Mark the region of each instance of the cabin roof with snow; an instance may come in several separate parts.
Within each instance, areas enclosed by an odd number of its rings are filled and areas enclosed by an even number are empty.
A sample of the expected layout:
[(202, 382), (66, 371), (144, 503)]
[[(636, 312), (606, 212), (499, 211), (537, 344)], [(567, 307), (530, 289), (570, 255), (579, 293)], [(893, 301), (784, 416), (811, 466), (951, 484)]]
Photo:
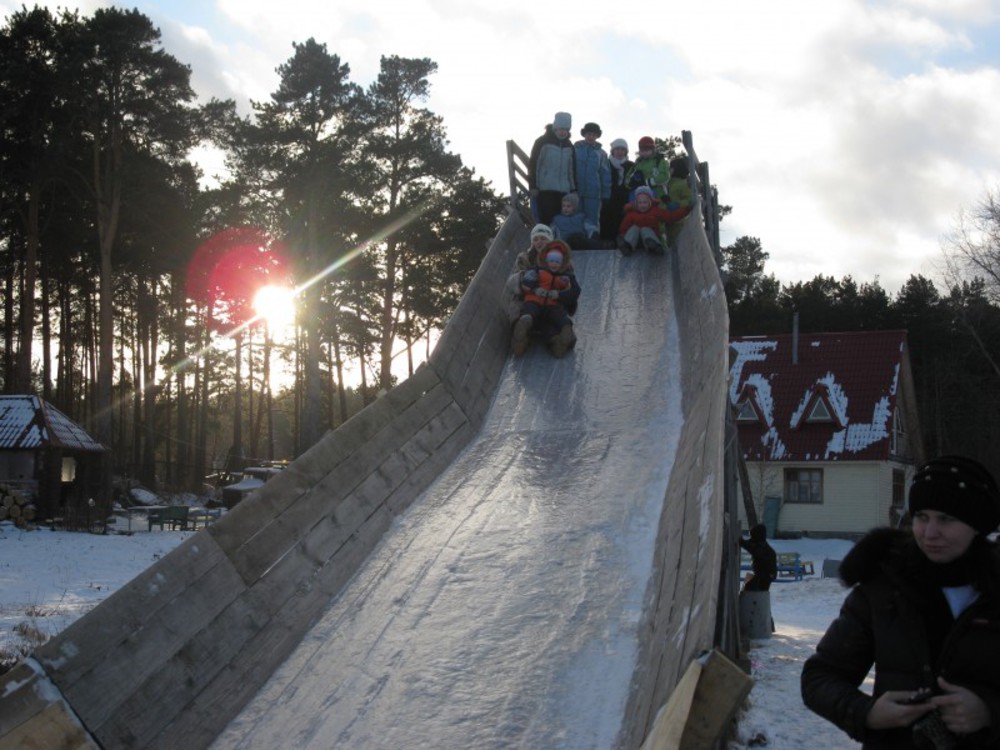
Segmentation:
[(791, 335), (737, 338), (730, 341), (734, 356), (731, 372), (729, 398), (735, 409), (745, 459), (780, 461), (888, 460), (891, 454), (894, 420), (902, 419), (897, 408), (902, 374), (910, 375), (906, 331), (800, 334), (796, 339)]
[(0, 395), (0, 450), (32, 450), (48, 447), (79, 451), (102, 452), (105, 448), (76, 423), (56, 408), (36, 396), (28, 395)]

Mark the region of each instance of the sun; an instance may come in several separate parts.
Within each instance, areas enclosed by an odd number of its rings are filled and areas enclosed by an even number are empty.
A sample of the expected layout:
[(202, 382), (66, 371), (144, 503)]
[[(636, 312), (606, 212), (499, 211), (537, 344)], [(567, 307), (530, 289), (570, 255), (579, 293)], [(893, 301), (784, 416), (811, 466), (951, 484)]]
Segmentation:
[(279, 340), (284, 338), (288, 328), (293, 325), (295, 318), (295, 291), (289, 287), (274, 285), (267, 285), (260, 288), (255, 295), (253, 301), (253, 308), (257, 316), (267, 323), (268, 332), (271, 337)]

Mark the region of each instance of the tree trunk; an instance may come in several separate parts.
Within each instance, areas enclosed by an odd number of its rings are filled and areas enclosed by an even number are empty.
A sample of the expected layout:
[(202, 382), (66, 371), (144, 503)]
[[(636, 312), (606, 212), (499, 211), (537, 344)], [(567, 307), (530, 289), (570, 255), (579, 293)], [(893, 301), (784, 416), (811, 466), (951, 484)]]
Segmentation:
[(52, 334), (51, 321), (50, 282), (49, 274), (42, 274), (41, 284), (42, 323), (41, 327), (42, 339), (42, 397), (47, 402), (51, 402), (53, 388), (51, 358), (51, 338)]
[(176, 480), (179, 486), (186, 490), (197, 491), (200, 487), (201, 481), (195, 482), (191, 472), (191, 452), (192, 436), (190, 428), (188, 412), (188, 399), (186, 383), (188, 366), (186, 350), (186, 315), (183, 285), (178, 276), (173, 276), (171, 285), (173, 316), (172, 344), (174, 352), (173, 360), (174, 365), (173, 376), (176, 383), (175, 401), (177, 414), (176, 429), (177, 442), (176, 455)]
[(157, 285), (155, 280), (149, 285), (141, 279), (138, 286), (139, 293), (138, 316), (140, 323), (139, 330), (142, 337), (140, 348), (143, 358), (142, 369), (143, 377), (140, 390), (143, 407), (143, 435), (142, 474), (152, 486), (159, 486), (156, 474), (156, 451), (157, 443), (156, 406), (158, 398), (156, 355), (158, 347)]
[[(97, 223), (100, 257), (99, 286), (99, 312), (97, 366), (96, 412), (94, 416), (95, 438), (109, 449), (114, 449), (113, 421), (114, 407), (113, 393), (114, 337), (113, 251), (116, 240), (121, 204), (121, 190), (122, 138), (120, 129), (116, 124), (109, 135), (108, 154), (103, 154), (101, 140), (95, 140), (93, 150), (93, 185), (97, 210)], [(97, 501), (97, 513), (105, 517), (111, 510), (113, 463), (109, 460), (102, 463)]]
[(397, 258), (397, 245), (395, 240), (390, 237), (387, 242), (385, 276), (383, 288), (381, 319), (381, 334), (379, 387), (387, 392), (391, 386), (392, 351), (395, 333), (394, 318), (394, 300), (396, 288)]
[(20, 331), (15, 369), (15, 392), (24, 393), (32, 393), (31, 374), (32, 348), (34, 336), (35, 314), (35, 302), (39, 238), (40, 185), (37, 178), (32, 180), (27, 210), (25, 255), (23, 269), (24, 274), (22, 292), (20, 300)]
[(339, 405), (339, 423), (341, 424), (347, 421), (347, 412), (346, 389), (344, 383), (343, 370), (344, 364), (341, 350), (340, 341), (339, 327), (335, 327), (333, 333), (332, 345), (337, 382), (337, 394)]
[(3, 363), (3, 378), (4, 392), (9, 394), (14, 393), (15, 378), (14, 353), (15, 349), (14, 340), (14, 289), (15, 271), (14, 252), (8, 243), (9, 262), (5, 263), (4, 284), (4, 340)]

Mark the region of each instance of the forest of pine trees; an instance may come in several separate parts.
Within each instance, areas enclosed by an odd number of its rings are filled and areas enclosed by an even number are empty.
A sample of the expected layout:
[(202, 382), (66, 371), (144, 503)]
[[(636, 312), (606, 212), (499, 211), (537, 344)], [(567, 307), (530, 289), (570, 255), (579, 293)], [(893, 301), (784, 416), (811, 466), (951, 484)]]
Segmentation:
[[(112, 452), (103, 486), (110, 487), (112, 473), (132, 477), (152, 487), (194, 491), (228, 457), (292, 458), (393, 384), (395, 373), (424, 359), (429, 340), (454, 308), (502, 220), (504, 201), (450, 150), (441, 118), (423, 107), (437, 65), (430, 60), (383, 56), (377, 79), (365, 89), (351, 81), (349, 64), (312, 39), (293, 45), (293, 55), (277, 69), (281, 82), (266, 102), (252, 102), (252, 116), (241, 116), (234, 101), (195, 102), (190, 69), (162, 47), (159, 31), (139, 12), (106, 7), (89, 16), (36, 8), (11, 14), (0, 33), (3, 138), (0, 142), (0, 260), (4, 269), (0, 387), (5, 394), (36, 393), (82, 424)], [(273, 342), (260, 324), (248, 326), (255, 287), (276, 281), (300, 288), (294, 340)], [(226, 176), (202, 175), (191, 154), (207, 146), (225, 154)], [(275, 363), (293, 375), (290, 383), (272, 386), (267, 375)]]

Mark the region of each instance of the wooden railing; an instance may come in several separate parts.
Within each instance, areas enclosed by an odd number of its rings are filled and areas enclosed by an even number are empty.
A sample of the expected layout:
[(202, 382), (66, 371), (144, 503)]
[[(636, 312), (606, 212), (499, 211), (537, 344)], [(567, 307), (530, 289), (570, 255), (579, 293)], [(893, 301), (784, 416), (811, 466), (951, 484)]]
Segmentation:
[(721, 269), (723, 259), (721, 253), (719, 230), (720, 217), (719, 210), (718, 191), (711, 183), (709, 176), (709, 164), (698, 159), (693, 144), (693, 137), (690, 131), (684, 130), (682, 134), (682, 139), (689, 161), (689, 179), (694, 183), (690, 186), (701, 196), (702, 216), (709, 244), (717, 265)]
[(528, 181), (528, 174), (529, 156), (512, 140), (507, 140), (507, 151), (510, 189), (508, 209), (512, 212), (517, 212), (521, 214), (527, 224), (534, 224)]

